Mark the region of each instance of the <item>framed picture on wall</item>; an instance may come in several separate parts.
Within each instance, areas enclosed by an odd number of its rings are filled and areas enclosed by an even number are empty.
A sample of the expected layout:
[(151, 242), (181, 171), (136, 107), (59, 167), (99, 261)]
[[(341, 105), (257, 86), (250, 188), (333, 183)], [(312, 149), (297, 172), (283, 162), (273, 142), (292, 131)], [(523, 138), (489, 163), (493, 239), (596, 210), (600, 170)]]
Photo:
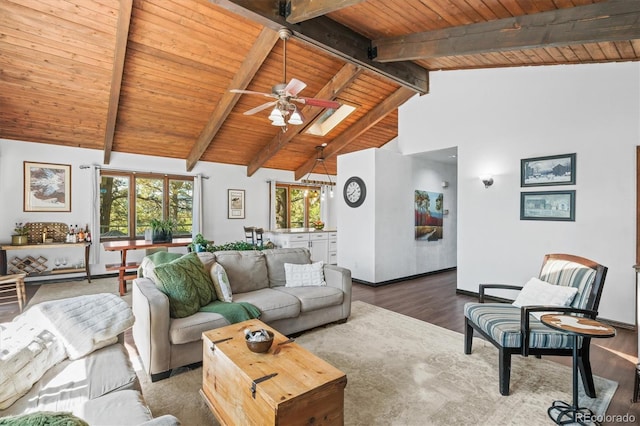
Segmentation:
[(29, 162), (24, 161), (24, 186), (23, 193), (24, 203), (23, 210), (27, 212), (71, 212), (71, 165)]
[(567, 191), (551, 191), (529, 192), (521, 192), (520, 219), (525, 220), (567, 221), (575, 221), (575, 190), (569, 190)]
[(521, 187), (559, 185), (574, 185), (576, 182), (576, 153), (568, 154), (531, 158), (521, 160)]
[(245, 190), (229, 189), (228, 192), (228, 219), (245, 219)]

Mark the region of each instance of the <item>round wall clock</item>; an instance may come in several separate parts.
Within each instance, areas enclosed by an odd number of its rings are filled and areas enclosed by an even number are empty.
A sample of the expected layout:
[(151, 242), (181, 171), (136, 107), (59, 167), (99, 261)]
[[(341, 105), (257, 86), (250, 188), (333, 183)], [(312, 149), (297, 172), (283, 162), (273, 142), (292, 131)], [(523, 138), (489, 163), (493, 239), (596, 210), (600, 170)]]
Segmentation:
[(364, 181), (360, 178), (355, 176), (349, 178), (345, 183), (343, 190), (344, 199), (348, 206), (355, 208), (359, 206), (364, 202), (366, 195), (366, 187)]

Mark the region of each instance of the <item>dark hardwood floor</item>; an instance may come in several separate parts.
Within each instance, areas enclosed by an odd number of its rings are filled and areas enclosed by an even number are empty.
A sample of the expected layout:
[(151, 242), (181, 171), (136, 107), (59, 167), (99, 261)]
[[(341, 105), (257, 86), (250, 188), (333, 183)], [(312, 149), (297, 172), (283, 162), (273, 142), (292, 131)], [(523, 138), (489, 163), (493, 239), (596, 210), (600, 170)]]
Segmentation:
[[(384, 308), (462, 333), (464, 329), (463, 307), (466, 302), (477, 300), (474, 297), (456, 294), (456, 270), (441, 273), (378, 287), (372, 287), (356, 283), (353, 286), (352, 300), (358, 300)], [(632, 403), (635, 368), (637, 357), (637, 333), (633, 330), (617, 328), (617, 334), (614, 338), (593, 340), (591, 357), (594, 374), (616, 381), (620, 383), (607, 412), (607, 416), (623, 416), (627, 414), (634, 416), (636, 424), (640, 423), (640, 403)], [(10, 321), (19, 313), (17, 304), (0, 306), (0, 322)], [(572, 360), (568, 357), (548, 357), (554, 361), (570, 366)], [(34, 295), (40, 285), (28, 284), (27, 289), (28, 300)], [(621, 424), (612, 417), (605, 424)], [(498, 392), (498, 374), (496, 370), (496, 392)], [(464, 350), (461, 343), (460, 351)]]

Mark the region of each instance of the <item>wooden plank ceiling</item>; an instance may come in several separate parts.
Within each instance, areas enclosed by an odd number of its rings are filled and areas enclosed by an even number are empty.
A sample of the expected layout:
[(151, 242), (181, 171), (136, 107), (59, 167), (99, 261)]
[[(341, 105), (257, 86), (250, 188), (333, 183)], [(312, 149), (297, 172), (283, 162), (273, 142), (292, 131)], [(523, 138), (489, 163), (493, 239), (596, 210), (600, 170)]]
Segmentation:
[[(185, 170), (191, 170), (200, 160), (247, 166), (248, 176), (263, 167), (295, 171), (296, 178), (304, 177), (316, 162), (316, 146), (327, 143), (324, 153), (329, 173), (336, 173), (336, 154), (381, 146), (397, 136), (397, 108), (415, 93), (428, 94), (428, 71), (640, 60), (640, 2), (627, 0), (327, 0), (312, 1), (182, 0), (0, 0), (0, 138), (103, 150), (106, 165), (114, 153), (133, 153), (185, 159)], [(286, 44), (286, 81), (294, 77), (308, 84), (300, 95), (334, 100), (355, 106), (356, 110), (324, 138), (303, 133), (324, 110), (318, 107), (304, 106), (305, 124), (281, 130), (268, 121), (269, 108), (248, 117), (242, 113), (271, 100), (267, 97), (230, 93), (231, 88), (271, 93), (272, 85), (285, 82), (282, 40), (278, 37), (279, 28), (288, 28), (293, 34)]]

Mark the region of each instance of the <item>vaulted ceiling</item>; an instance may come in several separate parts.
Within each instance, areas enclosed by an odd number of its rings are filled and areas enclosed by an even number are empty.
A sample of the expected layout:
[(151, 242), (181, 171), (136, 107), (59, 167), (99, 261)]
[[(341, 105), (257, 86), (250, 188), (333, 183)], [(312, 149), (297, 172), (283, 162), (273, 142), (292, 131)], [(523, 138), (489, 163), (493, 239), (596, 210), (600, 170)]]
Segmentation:
[[(106, 165), (114, 152), (144, 154), (184, 159), (187, 172), (200, 161), (245, 165), (249, 176), (262, 167), (295, 171), (296, 179), (305, 175), (317, 161), (316, 146), (326, 143), (323, 155), (330, 173), (335, 173), (337, 154), (381, 146), (397, 136), (398, 107), (416, 93), (429, 96), (429, 71), (640, 60), (640, 1), (630, 0), (293, 0), (287, 1), (209, 0), (0, 0), (0, 138), (53, 144), (101, 150)], [(279, 28), (289, 28), (293, 34), (286, 46), (286, 80), (294, 77), (308, 84), (300, 95), (354, 105), (357, 109), (325, 137), (312, 136), (303, 132), (324, 109), (305, 105), (305, 124), (284, 129), (270, 125), (268, 108), (251, 116), (243, 113), (270, 100), (264, 97), (230, 92), (234, 88), (268, 93), (276, 83), (284, 83), (283, 41), (278, 37)]]

